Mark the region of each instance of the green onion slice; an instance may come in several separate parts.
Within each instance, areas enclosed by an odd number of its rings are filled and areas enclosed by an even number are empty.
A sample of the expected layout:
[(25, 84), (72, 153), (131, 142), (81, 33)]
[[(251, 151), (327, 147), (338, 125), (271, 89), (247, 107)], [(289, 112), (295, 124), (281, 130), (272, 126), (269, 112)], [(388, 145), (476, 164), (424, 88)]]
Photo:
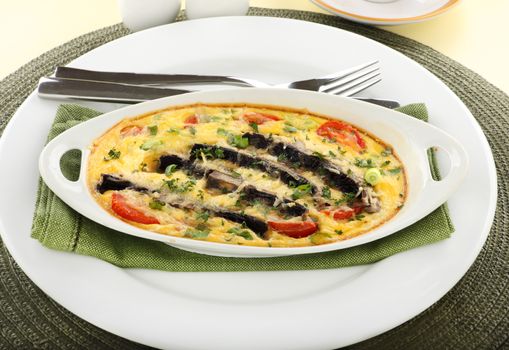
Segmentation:
[(380, 170), (377, 168), (369, 168), (365, 173), (364, 178), (367, 183), (371, 185), (375, 185), (380, 181), (382, 176)]

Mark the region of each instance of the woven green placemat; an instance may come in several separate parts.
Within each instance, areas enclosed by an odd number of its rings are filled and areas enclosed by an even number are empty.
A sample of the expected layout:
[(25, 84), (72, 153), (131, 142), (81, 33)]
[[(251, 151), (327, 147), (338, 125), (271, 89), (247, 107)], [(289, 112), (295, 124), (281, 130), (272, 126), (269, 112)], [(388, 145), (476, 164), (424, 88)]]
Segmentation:
[[(509, 348), (509, 214), (509, 179), (509, 97), (477, 75), (461, 65), (426, 46), (386, 31), (345, 21), (336, 17), (300, 11), (256, 9), (250, 11), (251, 15), (273, 16), (300, 19), (324, 24), (348, 30), (376, 40), (399, 51), (423, 65), (448, 85), (464, 102), (481, 125), (487, 136), (495, 156), (499, 180), (499, 194), (497, 211), (494, 223), (486, 244), (475, 263), (461, 280), (446, 296), (420, 315), (389, 332), (350, 347), (356, 349), (482, 349)], [(140, 349), (145, 347), (108, 333), (78, 318), (54, 302), (31, 282), (11, 258), (4, 245), (0, 241), (0, 349), (29, 349), (33, 348), (56, 349)], [(62, 65), (102, 44), (127, 34), (123, 27), (116, 25), (82, 36), (48, 52), (30, 62), (0, 82), (0, 132), (18, 107), (35, 87), (39, 78), (51, 72), (56, 65)]]

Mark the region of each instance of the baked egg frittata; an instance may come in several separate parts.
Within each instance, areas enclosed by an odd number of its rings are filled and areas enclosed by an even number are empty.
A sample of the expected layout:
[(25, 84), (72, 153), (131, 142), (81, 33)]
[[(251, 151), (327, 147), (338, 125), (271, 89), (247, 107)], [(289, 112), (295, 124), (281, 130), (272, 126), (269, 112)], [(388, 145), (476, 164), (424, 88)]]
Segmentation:
[(123, 120), (94, 141), (89, 159), (87, 179), (89, 188), (97, 202), (111, 214), (132, 225), (161, 234), (222, 243), (268, 247), (294, 247), (324, 244), (348, 239), (370, 231), (393, 217), (403, 205), (406, 193), (406, 184), (404, 168), (391, 147), (364, 131), (348, 123), (303, 111), (255, 105), (206, 105), (198, 104), (167, 109)]

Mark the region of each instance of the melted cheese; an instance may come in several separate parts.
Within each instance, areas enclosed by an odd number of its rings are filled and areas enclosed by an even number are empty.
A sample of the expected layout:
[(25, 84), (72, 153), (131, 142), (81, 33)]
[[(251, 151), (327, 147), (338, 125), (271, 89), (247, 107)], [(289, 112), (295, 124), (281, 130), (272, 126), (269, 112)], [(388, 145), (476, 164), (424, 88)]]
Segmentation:
[[(386, 150), (391, 148), (367, 132), (359, 131), (367, 146), (363, 151), (317, 134), (317, 128), (329, 119), (308, 112), (247, 105), (218, 106), (214, 105), (193, 105), (170, 109), (122, 120), (93, 143), (88, 166), (88, 186), (94, 197), (104, 209), (115, 215), (111, 208), (112, 190), (101, 194), (95, 189), (103, 173), (122, 177), (140, 186), (156, 192), (144, 193), (128, 190), (121, 191), (131, 206), (149, 216), (156, 218), (161, 223), (146, 225), (123, 219), (132, 225), (163, 234), (225, 243), (272, 247), (291, 247), (330, 243), (364, 234), (385, 222), (395, 215), (404, 202), (406, 186), (403, 166), (394, 153)], [(295, 200), (309, 209), (306, 215), (318, 224), (318, 231), (310, 236), (302, 238), (292, 238), (269, 229), (265, 237), (261, 238), (246, 227), (199, 210), (192, 210), (164, 205), (160, 208), (151, 207), (149, 203), (159, 199), (177, 198), (187, 204), (199, 203), (238, 211), (239, 192), (219, 194), (206, 190), (206, 179), (192, 179), (184, 170), (177, 170), (168, 176), (157, 172), (159, 157), (165, 154), (176, 154), (187, 158), (193, 144), (198, 143), (231, 147), (228, 142), (228, 135), (241, 135), (247, 132), (253, 132), (253, 127), (242, 118), (247, 113), (264, 113), (279, 117), (278, 121), (268, 121), (258, 126), (258, 133), (277, 138), (291, 144), (301, 144), (307, 149), (348, 171), (350, 175), (362, 180), (368, 167), (378, 167), (382, 173), (382, 179), (372, 188), (381, 204), (381, 211), (374, 213), (366, 213), (350, 219), (336, 220), (320, 210), (312, 196), (304, 196)], [(219, 159), (202, 159), (200, 165), (241, 176), (244, 185), (250, 184), (259, 189), (274, 193), (280, 198), (292, 198), (295, 189), (259, 170), (241, 167)], [(242, 208), (243, 212), (263, 220), (281, 220), (265, 205), (254, 202)], [(321, 188), (327, 186), (318, 173), (298, 168), (293, 170)], [(332, 200), (321, 198), (333, 207), (345, 196), (338, 189), (330, 188)], [(167, 181), (173, 181), (177, 188), (176, 193), (168, 193)], [(201, 121), (197, 124), (186, 124), (186, 119), (197, 115)], [(126, 135), (123, 131), (134, 126), (141, 132)], [(249, 148), (241, 151), (252, 153), (259, 150)], [(278, 161), (275, 157), (265, 154), (264, 158)]]

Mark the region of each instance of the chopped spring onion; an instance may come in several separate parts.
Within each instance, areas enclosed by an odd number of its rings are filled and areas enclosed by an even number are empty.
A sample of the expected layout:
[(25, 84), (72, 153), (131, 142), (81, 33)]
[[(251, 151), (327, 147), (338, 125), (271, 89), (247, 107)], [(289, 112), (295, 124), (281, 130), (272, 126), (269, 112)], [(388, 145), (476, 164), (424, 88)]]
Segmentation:
[(171, 177), (172, 173), (174, 173), (177, 169), (177, 165), (175, 164), (171, 164), (167, 166), (165, 170), (165, 174), (167, 177)]
[(371, 185), (376, 185), (380, 180), (382, 176), (379, 169), (377, 168), (369, 168), (365, 173), (364, 178), (367, 183)]
[(147, 151), (163, 144), (164, 143), (160, 140), (155, 140), (151, 139), (146, 141), (140, 146), (140, 149)]

